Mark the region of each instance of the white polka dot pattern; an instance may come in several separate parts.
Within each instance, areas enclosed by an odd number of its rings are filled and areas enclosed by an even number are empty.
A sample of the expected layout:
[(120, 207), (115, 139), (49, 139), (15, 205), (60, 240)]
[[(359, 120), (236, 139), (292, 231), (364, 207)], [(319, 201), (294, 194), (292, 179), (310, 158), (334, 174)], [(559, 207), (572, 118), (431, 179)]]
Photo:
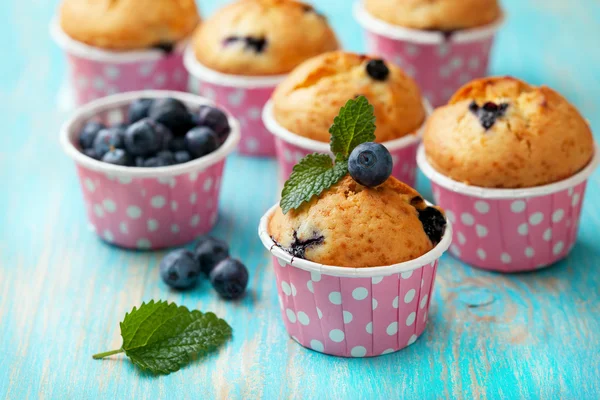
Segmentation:
[(283, 316), (283, 320), (289, 335), (305, 347), (328, 354), (349, 357), (366, 357), (380, 355), (385, 352), (396, 351), (414, 342), (425, 328), (433, 283), (437, 269), (437, 261), (414, 270), (383, 277), (368, 277), (362, 278), (330, 276), (324, 273), (310, 272), (295, 267), (273, 256), (274, 270), (276, 275), (278, 294)]
[(197, 77), (192, 76), (192, 88), (193, 92), (212, 99), (215, 103), (223, 105), (240, 123), (242, 135), (238, 150), (242, 154), (250, 156), (263, 156), (272, 157), (276, 155), (274, 137), (263, 124), (261, 116), (261, 111), (266, 103), (269, 99), (275, 87), (238, 88), (230, 86), (224, 86), (205, 81), (200, 82)]
[[(110, 177), (105, 174), (87, 169), (81, 165), (77, 166), (85, 202), (88, 206), (88, 217), (96, 232), (104, 239), (122, 247), (137, 249), (156, 249), (180, 246), (210, 231), (216, 221), (221, 176), (223, 172), (224, 160), (201, 171), (190, 174), (161, 178), (133, 178), (125, 176)], [(107, 114), (98, 116), (100, 120), (105, 121)], [(125, 115), (126, 109), (120, 109), (121, 117)]]
[(453, 221), (455, 236), (450, 252), (468, 264), (485, 269), (506, 272), (531, 271), (550, 265), (566, 257), (576, 240), (578, 224), (586, 182), (558, 192), (532, 198), (510, 199), (483, 199), (454, 192), (432, 182), (432, 189), (436, 194), (437, 204), (444, 208), (449, 220)]
[(70, 72), (74, 95), (78, 104), (83, 104), (110, 94), (149, 89), (183, 91), (187, 91), (188, 75), (183, 65), (183, 54), (178, 51), (173, 53), (168, 57), (161, 57), (154, 61), (136, 61), (124, 63), (113, 63), (83, 58), (75, 54), (69, 54)]

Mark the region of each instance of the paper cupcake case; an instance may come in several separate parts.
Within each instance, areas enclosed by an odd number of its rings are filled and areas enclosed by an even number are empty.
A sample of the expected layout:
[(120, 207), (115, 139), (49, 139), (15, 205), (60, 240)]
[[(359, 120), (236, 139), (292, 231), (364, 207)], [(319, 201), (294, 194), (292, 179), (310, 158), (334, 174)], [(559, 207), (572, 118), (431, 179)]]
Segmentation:
[(445, 210), (448, 219), (452, 222), (455, 236), (449, 252), (461, 260), (473, 266), (488, 270), (503, 272), (519, 272), (535, 270), (549, 266), (566, 257), (576, 243), (583, 201), (588, 178), (598, 164), (598, 149), (594, 158), (586, 168), (571, 178), (554, 184), (528, 189), (489, 189), (473, 187), (451, 180), (434, 170), (426, 159), (423, 148), (418, 153), (418, 163), (424, 173), (431, 181), (435, 202)]
[(162, 91), (143, 91), (112, 96), (89, 104), (78, 111), (63, 127), (61, 134), (61, 143), (66, 153), (75, 160), (85, 203), (89, 222), (92, 228), (103, 240), (122, 247), (137, 249), (157, 249), (183, 245), (210, 231), (218, 219), (218, 204), (225, 157), (234, 150), (239, 140), (239, 128), (236, 120), (230, 119), (232, 130), (228, 139), (217, 151), (194, 161), (170, 167), (152, 168), (120, 167), (94, 160), (82, 154), (78, 148), (78, 134), (87, 121), (94, 120), (109, 124), (123, 122), (126, 118), (128, 106), (134, 99), (143, 98), (174, 97), (183, 101), (192, 109), (211, 102), (190, 94)]
[(223, 74), (201, 65), (196, 59), (190, 46), (185, 53), (185, 64), (191, 76), (191, 87), (193, 92), (201, 95), (211, 100), (228, 111), (237, 118), (240, 124), (242, 136), (239, 148), (239, 152), (244, 155), (253, 156), (273, 157), (276, 153), (274, 138), (266, 128), (261, 118), (262, 109), (269, 99), (276, 87), (284, 78), (283, 76), (265, 77), (249, 77)]
[(154, 49), (137, 51), (115, 52), (92, 47), (72, 39), (61, 30), (58, 23), (54, 21), (51, 26), (51, 33), (54, 39), (65, 52), (67, 56), (69, 64), (71, 86), (76, 103), (80, 105), (113, 94), (134, 91), (153, 89), (181, 91), (187, 91), (189, 76), (183, 65), (183, 50), (185, 46), (184, 42), (177, 45), (172, 53), (167, 54), (163, 51)]
[[(277, 123), (273, 116), (272, 103), (270, 100), (263, 109), (263, 121), (275, 139), (276, 153), (279, 169), (280, 183), (284, 183), (291, 174), (294, 166), (306, 155), (316, 153), (330, 154), (329, 144), (302, 137), (289, 131)], [(410, 186), (415, 186), (417, 165), (416, 160), (416, 154), (421, 140), (422, 126), (416, 133), (402, 138), (383, 143), (390, 152), (394, 163), (392, 175)], [(431, 107), (426, 101), (424, 105), (428, 115), (431, 111)]]
[(259, 234), (263, 243), (272, 254), (273, 266), (276, 277), (279, 302), (284, 324), (289, 335), (302, 346), (326, 354), (345, 357), (369, 357), (392, 353), (412, 344), (423, 332), (427, 323), (439, 258), (451, 243), (452, 229), (449, 224), (441, 243), (434, 249), (419, 259), (393, 266), (358, 269), (327, 266), (292, 257), (274, 244), (267, 232), (268, 221), (273, 212), (274, 207), (262, 219)]
[(457, 89), (471, 80), (485, 76), (487, 73), (491, 50), (497, 30), (502, 25), (502, 20), (480, 28), (455, 32), (447, 37), (442, 33), (408, 29), (392, 25), (377, 19), (369, 14), (360, 3), (355, 3), (355, 17), (365, 30), (366, 40), (368, 52), (395, 63), (416, 80), (425, 96), (434, 107), (445, 104)]

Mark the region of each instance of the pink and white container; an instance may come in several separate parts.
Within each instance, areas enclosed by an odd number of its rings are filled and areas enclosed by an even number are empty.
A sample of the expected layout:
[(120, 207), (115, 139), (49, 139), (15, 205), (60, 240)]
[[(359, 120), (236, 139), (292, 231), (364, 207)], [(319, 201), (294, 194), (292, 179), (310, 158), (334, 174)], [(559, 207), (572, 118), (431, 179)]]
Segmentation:
[(241, 139), (239, 150), (242, 155), (253, 156), (275, 157), (275, 140), (264, 125), (261, 116), (262, 109), (271, 96), (277, 85), (285, 79), (285, 75), (257, 77), (224, 74), (206, 67), (198, 62), (192, 49), (190, 45), (185, 52), (185, 65), (191, 76), (191, 83), (192, 91), (206, 97), (225, 109), (238, 119), (241, 127)]
[(579, 225), (583, 200), (588, 179), (600, 161), (599, 150), (595, 150), (595, 156), (586, 168), (570, 178), (556, 183), (532, 188), (516, 189), (493, 189), (471, 186), (453, 180), (436, 171), (426, 159), (424, 148), (420, 147), (417, 158), (420, 169), (431, 181), (435, 202), (445, 210), (447, 217), (453, 224), (456, 239), (450, 248), (450, 253), (470, 265), (484, 269), (502, 272), (515, 272), (530, 271), (546, 267), (566, 257), (575, 244)]
[[(277, 153), (277, 160), (279, 165), (280, 183), (285, 182), (292, 172), (294, 166), (305, 156), (312, 153), (331, 154), (329, 143), (321, 142), (301, 136), (291, 132), (279, 124), (273, 116), (273, 104), (270, 100), (265, 106), (263, 112), (263, 120), (266, 127), (274, 137)], [(382, 144), (390, 151), (394, 163), (392, 176), (414, 188), (416, 181), (416, 152), (421, 141), (424, 122), (417, 132)], [(425, 100), (423, 104), (427, 117), (432, 111), (431, 106)]]
[(425, 329), (430, 305), (439, 258), (449, 248), (452, 238), (452, 226), (448, 224), (442, 240), (434, 249), (417, 259), (395, 265), (369, 268), (348, 268), (324, 265), (293, 257), (275, 244), (268, 232), (268, 223), (277, 206), (274, 206), (261, 218), (259, 229), (259, 235), (264, 246), (271, 252), (272, 256), (282, 317), (288, 334), (303, 347), (327, 354), (345, 357), (371, 357), (395, 352), (415, 342)]
[(122, 247), (136, 249), (157, 249), (182, 245), (211, 230), (218, 218), (218, 206), (222, 175), (226, 156), (234, 151), (240, 137), (239, 126), (235, 119), (230, 118), (231, 133), (225, 143), (215, 152), (187, 163), (173, 166), (154, 168), (124, 167), (101, 162), (86, 156), (79, 150), (78, 137), (81, 129), (86, 122), (93, 120), (112, 125), (125, 121), (129, 104), (138, 98), (153, 98), (174, 97), (184, 102), (191, 111), (203, 104), (211, 104), (208, 100), (190, 94), (166, 91), (143, 91), (115, 95), (92, 102), (81, 108), (63, 125), (60, 135), (60, 141), (64, 151), (75, 161), (91, 228), (104, 240)]
[(75, 100), (78, 105), (113, 94), (134, 91), (154, 89), (180, 91), (187, 91), (189, 76), (183, 65), (183, 51), (185, 47), (185, 41), (177, 44), (172, 53), (168, 54), (161, 50), (155, 49), (132, 51), (111, 51), (93, 47), (73, 39), (66, 34), (56, 20), (51, 23), (51, 35), (56, 43), (64, 50), (68, 58), (70, 69), (70, 81)]
[(370, 15), (359, 0), (354, 6), (354, 17), (366, 31), (367, 52), (395, 63), (416, 80), (425, 96), (434, 107), (445, 104), (457, 89), (471, 80), (486, 76), (492, 47), (496, 33), (502, 24), (502, 18), (491, 24), (479, 28), (455, 31), (449, 36), (441, 32), (411, 29), (389, 24)]

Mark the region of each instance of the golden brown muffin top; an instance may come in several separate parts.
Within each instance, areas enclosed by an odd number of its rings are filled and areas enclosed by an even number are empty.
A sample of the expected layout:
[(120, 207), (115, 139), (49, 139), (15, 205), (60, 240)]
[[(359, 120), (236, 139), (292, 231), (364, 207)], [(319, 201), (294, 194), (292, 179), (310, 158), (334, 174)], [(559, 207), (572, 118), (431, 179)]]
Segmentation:
[(292, 210), (284, 214), (279, 206), (269, 222), (268, 230), (274, 241), (294, 256), (327, 265), (359, 268), (391, 265), (417, 258), (431, 250), (434, 245), (425, 230), (420, 218), (429, 213), (434, 213), (445, 223), (443, 215), (438, 208), (427, 207), (418, 192), (392, 177), (383, 184), (374, 188), (367, 188), (355, 182), (349, 175), (338, 183), (296, 210)]
[(374, 17), (391, 24), (414, 29), (448, 31), (480, 27), (498, 20), (502, 12), (497, 0), (364, 0), (365, 9)]
[[(360, 95), (364, 95), (374, 107), (377, 128), (376, 135), (376, 142), (385, 142), (415, 133), (423, 123), (426, 115), (420, 91), (414, 80), (393, 64), (362, 55), (339, 51), (323, 54), (307, 61), (294, 70), (276, 89), (273, 96), (273, 116), (280, 125), (295, 134), (323, 142), (329, 142), (329, 129), (335, 117), (348, 100)], [(377, 63), (375, 77), (371, 76), (368, 70)], [(381, 77), (382, 70), (388, 72), (384, 79), (377, 79)]]
[(425, 128), (424, 143), (428, 161), (439, 172), (453, 179), (470, 185), (493, 188), (527, 188), (556, 182), (574, 175), (588, 164), (594, 154), (594, 144), (590, 127), (574, 106), (557, 92), (545, 86), (537, 87), (511, 77), (492, 77), (476, 80), (464, 86), (453, 96), (448, 105), (437, 109), (431, 116)]
[(184, 39), (191, 34), (199, 22), (200, 18), (194, 0), (64, 0), (60, 9), (60, 24), (63, 31), (74, 40), (96, 47), (112, 50), (129, 50), (144, 49), (163, 44), (171, 44)]
[(193, 44), (196, 56), (200, 63), (209, 68), (223, 73), (252, 76), (285, 74), (307, 59), (327, 51), (335, 50), (339, 47), (336, 37), (325, 17), (316, 12), (313, 7), (301, 2), (289, 0), (241, 0), (222, 8), (199, 27), (195, 35)]

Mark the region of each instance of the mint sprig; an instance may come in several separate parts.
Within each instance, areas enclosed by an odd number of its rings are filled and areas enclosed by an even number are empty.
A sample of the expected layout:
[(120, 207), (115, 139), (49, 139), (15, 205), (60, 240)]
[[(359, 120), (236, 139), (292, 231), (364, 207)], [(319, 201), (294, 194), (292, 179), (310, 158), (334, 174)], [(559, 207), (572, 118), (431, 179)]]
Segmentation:
[(125, 353), (136, 366), (156, 374), (167, 374), (179, 370), (181, 366), (188, 363), (191, 355), (213, 350), (228, 340), (232, 335), (232, 329), (224, 320), (220, 319), (213, 313), (203, 313), (196, 310), (190, 311), (188, 308), (164, 301), (150, 301), (126, 314), (124, 320), (120, 324), (123, 343), (120, 349), (94, 355), (93, 359), (100, 359), (114, 354)]
[(363, 95), (350, 100), (340, 110), (339, 114), (334, 119), (333, 124), (330, 129), (330, 148), (335, 157), (335, 162), (327, 155), (314, 153), (307, 156), (294, 166), (292, 173), (286, 182), (282, 191), (280, 205), (283, 213), (285, 214), (292, 209), (296, 209), (313, 197), (318, 195), (338, 182), (348, 173), (348, 158), (355, 147), (362, 143), (375, 140), (375, 123), (374, 108)]
[(340, 109), (340, 113), (334, 118), (334, 122), (329, 131), (331, 136), (330, 145), (331, 151), (336, 155), (336, 160), (347, 159), (354, 148), (360, 144), (366, 142), (371, 142), (375, 140), (375, 123), (374, 108), (363, 95), (348, 101), (345, 106)]
[(328, 155), (315, 153), (303, 158), (298, 164), (294, 166), (292, 174), (284, 186), (280, 203), (283, 213), (287, 213), (290, 209), (294, 209), (298, 207), (303, 203), (309, 201), (313, 196), (321, 194), (323, 190), (330, 187), (347, 174), (347, 163), (333, 163), (333, 161)]

